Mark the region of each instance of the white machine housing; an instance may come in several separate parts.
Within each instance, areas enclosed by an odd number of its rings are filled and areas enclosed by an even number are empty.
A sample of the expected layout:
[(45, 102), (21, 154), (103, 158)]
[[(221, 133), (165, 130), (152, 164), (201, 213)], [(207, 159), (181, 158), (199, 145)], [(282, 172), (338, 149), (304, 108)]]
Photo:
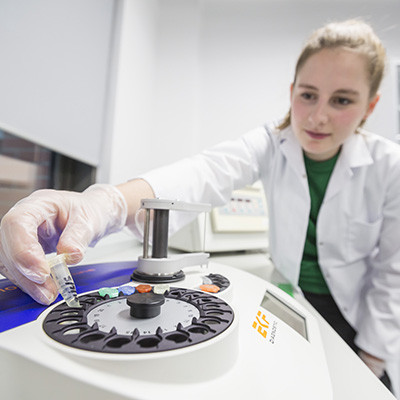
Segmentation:
[[(70, 400), (74, 398), (88, 398), (120, 400), (124, 399), (147, 400), (159, 398), (168, 399), (184, 398), (191, 399), (234, 399), (255, 398), (321, 400), (333, 399), (331, 383), (316, 319), (303, 307), (291, 297), (271, 284), (255, 276), (232, 267), (211, 263), (208, 268), (192, 267), (185, 271), (186, 279), (178, 284), (182, 287), (189, 286), (195, 290), (205, 273), (218, 273), (228, 278), (230, 282), (229, 290), (221, 291), (221, 297), (230, 304), (235, 314), (234, 323), (222, 334), (202, 343), (181, 349), (149, 354), (107, 354), (71, 348), (54, 341), (43, 332), (42, 321), (51, 308), (47, 310), (35, 321), (7, 331), (0, 335), (0, 385), (3, 397), (9, 399), (45, 399)], [(270, 305), (266, 297), (275, 299)]]

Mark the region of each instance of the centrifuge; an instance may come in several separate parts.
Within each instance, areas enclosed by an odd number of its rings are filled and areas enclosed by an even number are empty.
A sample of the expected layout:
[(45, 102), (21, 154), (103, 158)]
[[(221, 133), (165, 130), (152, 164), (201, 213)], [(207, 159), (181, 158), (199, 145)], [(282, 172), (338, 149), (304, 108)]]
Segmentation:
[[(75, 398), (112, 399), (233, 399), (255, 398), (320, 400), (333, 398), (331, 383), (317, 321), (312, 314), (288, 294), (272, 284), (242, 270), (212, 262), (202, 262), (204, 255), (172, 256), (165, 254), (166, 243), (157, 250), (160, 254), (149, 256), (145, 236), (144, 254), (137, 261), (102, 263), (78, 266), (70, 269), (78, 291), (78, 306), (71, 306), (61, 299), (49, 307), (40, 306), (5, 280), (0, 281), (0, 292), (7, 295), (2, 297), (0, 347), (0, 385), (3, 399), (71, 399)], [(158, 221), (165, 234), (165, 223)]]

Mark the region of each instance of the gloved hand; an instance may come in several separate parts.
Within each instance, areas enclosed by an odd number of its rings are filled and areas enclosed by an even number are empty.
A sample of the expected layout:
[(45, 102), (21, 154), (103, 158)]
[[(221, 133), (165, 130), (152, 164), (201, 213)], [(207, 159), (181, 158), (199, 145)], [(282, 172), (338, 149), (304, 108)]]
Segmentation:
[(385, 365), (385, 361), (375, 357), (361, 350), (359, 352), (359, 356), (364, 362), (378, 378), (380, 378), (384, 375)]
[(51, 277), (48, 265), (45, 258), (45, 253), (57, 252), (67, 254), (67, 264), (74, 264), (81, 261), (88, 246), (93, 246), (105, 235), (116, 232), (124, 227), (127, 217), (127, 204), (120, 191), (112, 185), (96, 184), (91, 186), (82, 193), (51, 190), (38, 190), (16, 204), (2, 219), (0, 230), (0, 272), (41, 304), (49, 304), (54, 301), (58, 294), (56, 287)]

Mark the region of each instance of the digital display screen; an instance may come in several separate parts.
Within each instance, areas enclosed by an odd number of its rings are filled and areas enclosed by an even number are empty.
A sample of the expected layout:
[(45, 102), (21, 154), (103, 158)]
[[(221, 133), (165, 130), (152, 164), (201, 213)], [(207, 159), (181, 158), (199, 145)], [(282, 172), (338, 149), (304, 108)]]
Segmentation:
[(308, 340), (306, 320), (303, 316), (296, 311), (273, 294), (267, 290), (261, 303), (262, 307), (270, 312), (287, 324), (307, 340)]

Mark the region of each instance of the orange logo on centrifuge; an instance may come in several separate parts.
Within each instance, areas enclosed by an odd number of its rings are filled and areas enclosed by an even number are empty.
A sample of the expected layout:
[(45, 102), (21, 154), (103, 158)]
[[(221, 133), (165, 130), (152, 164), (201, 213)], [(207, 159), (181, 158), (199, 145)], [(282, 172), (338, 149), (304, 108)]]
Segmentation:
[[(266, 340), (267, 337), (267, 330), (269, 327), (269, 323), (266, 319), (266, 316), (260, 311), (258, 311), (256, 319), (257, 320), (253, 322), (252, 327), (257, 330), (257, 332), (261, 334)], [(261, 321), (260, 319), (261, 317)]]

